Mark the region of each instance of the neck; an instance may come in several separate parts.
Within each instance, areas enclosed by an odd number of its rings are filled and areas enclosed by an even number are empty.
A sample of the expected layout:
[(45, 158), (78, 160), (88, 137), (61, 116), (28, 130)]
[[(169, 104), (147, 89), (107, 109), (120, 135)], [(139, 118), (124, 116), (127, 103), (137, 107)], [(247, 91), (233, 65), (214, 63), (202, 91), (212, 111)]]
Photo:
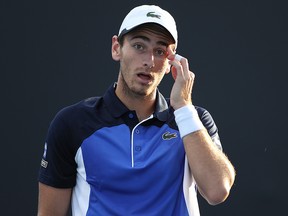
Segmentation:
[(147, 118), (154, 112), (155, 108), (156, 95), (156, 91), (152, 93), (153, 94), (147, 96), (137, 95), (137, 94), (121, 90), (119, 86), (117, 86), (115, 92), (118, 97), (126, 107), (130, 110), (134, 110), (136, 113), (139, 120), (140, 121)]

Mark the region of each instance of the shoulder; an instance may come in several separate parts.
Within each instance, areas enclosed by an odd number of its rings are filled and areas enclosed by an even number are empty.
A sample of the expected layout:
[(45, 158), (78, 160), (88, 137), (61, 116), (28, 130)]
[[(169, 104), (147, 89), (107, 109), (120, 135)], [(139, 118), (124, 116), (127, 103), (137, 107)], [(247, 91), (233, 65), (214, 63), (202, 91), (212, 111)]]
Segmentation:
[(212, 116), (205, 108), (197, 106), (195, 106), (196, 109), (198, 113), (198, 115), (203, 124), (207, 130), (209, 134), (212, 139), (212, 140), (220, 150), (222, 150), (222, 146), (218, 132), (218, 129), (215, 122), (212, 117)]
[(71, 105), (65, 107), (60, 110), (55, 116), (50, 123), (47, 136), (47, 140), (51, 143), (59, 143), (61, 146), (64, 143), (73, 143), (72, 145), (77, 149), (82, 140), (86, 137), (90, 135), (93, 131), (88, 125), (89, 121), (96, 115), (95, 108), (99, 102), (100, 97), (95, 97), (86, 99)]
[(80, 101), (71, 105), (69, 105), (61, 109), (60, 110), (55, 116), (55, 119), (61, 119), (65, 121), (69, 121), (74, 120), (80, 117), (80, 118), (84, 116), (86, 114), (93, 112), (97, 108), (97, 104), (101, 101), (101, 97), (92, 97)]
[(51, 122), (49, 128), (50, 131), (58, 131), (64, 133), (70, 133), (76, 130), (77, 131), (81, 127), (82, 127), (85, 122), (91, 118), (91, 115), (95, 115), (95, 110), (100, 100), (101, 102), (101, 97), (92, 97), (94, 98), (89, 98), (67, 106), (59, 110), (54, 117)]
[(215, 136), (218, 132), (218, 129), (214, 120), (212, 116), (208, 110), (207, 109), (200, 106), (195, 106), (196, 109), (198, 113), (198, 115), (203, 124), (208, 131), (211, 137)]
[(210, 113), (207, 109), (200, 106), (196, 106), (195, 104), (195, 107), (197, 111), (198, 115), (202, 122), (203, 121), (211, 122), (213, 121), (214, 123), (214, 121), (211, 114)]

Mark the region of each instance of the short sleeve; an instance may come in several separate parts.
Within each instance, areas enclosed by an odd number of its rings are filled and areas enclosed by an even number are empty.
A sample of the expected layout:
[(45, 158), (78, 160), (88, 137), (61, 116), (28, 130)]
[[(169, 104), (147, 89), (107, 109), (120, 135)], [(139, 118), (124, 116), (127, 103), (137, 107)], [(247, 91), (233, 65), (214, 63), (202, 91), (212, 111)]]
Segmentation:
[(38, 179), (40, 183), (46, 184), (53, 187), (62, 188), (71, 188), (75, 185), (76, 181), (76, 170), (77, 166), (75, 160), (75, 152), (73, 149), (73, 136), (69, 121), (65, 121), (65, 110), (61, 110), (55, 117), (51, 123), (49, 127), (44, 147), (44, 151), (41, 162)]

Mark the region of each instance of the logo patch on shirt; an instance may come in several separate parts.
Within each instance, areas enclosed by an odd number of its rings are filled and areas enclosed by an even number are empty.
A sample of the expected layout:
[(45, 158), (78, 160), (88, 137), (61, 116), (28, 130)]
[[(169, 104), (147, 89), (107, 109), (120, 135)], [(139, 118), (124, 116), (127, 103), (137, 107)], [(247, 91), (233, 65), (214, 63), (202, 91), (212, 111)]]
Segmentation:
[(49, 162), (43, 159), (41, 161), (41, 165), (43, 168), (47, 168), (48, 163)]
[(165, 140), (169, 140), (177, 137), (177, 133), (176, 132), (174, 133), (166, 132), (162, 135), (162, 139)]

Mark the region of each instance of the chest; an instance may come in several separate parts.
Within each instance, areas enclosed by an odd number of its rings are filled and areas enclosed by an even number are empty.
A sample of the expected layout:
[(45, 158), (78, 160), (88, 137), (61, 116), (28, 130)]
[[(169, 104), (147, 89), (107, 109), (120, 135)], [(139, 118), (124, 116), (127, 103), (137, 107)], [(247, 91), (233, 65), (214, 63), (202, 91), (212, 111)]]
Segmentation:
[(182, 169), (184, 158), (184, 150), (182, 141), (177, 131), (164, 124), (160, 127), (156, 126), (147, 126), (137, 125), (131, 130), (127, 125), (123, 124), (117, 126), (101, 128), (84, 140), (81, 146), (83, 164), (85, 172), (86, 180), (91, 183), (100, 182), (111, 182), (127, 180), (128, 182), (132, 179), (140, 179), (149, 177), (153, 182), (157, 179), (172, 179), (177, 177)]

